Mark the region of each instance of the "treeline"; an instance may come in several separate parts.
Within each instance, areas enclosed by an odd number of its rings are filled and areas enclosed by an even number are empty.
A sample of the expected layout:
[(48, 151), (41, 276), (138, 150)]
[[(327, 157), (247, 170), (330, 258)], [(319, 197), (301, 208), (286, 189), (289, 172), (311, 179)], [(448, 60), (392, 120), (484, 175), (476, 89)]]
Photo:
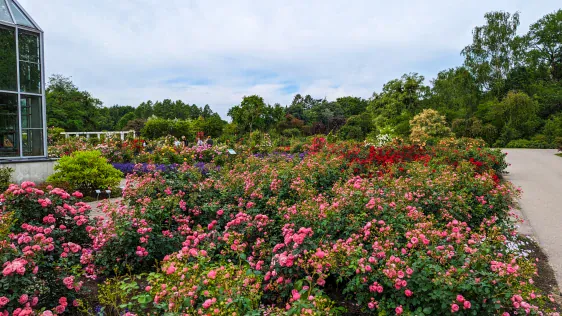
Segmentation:
[(236, 139), (254, 131), (260, 131), (287, 137), (320, 134), (330, 134), (347, 139), (362, 139), (380, 134), (407, 136), (410, 131), (410, 120), (424, 109), (431, 108), (443, 114), (454, 133), (458, 136), (481, 138), (494, 146), (537, 147), (550, 147), (562, 141), (562, 9), (545, 16), (532, 24), (527, 34), (518, 34), (519, 13), (491, 12), (485, 15), (486, 23), (474, 29), (472, 42), (460, 52), (466, 61), (458, 67), (442, 71), (427, 85), (424, 77), (414, 73), (406, 74), (385, 84), (380, 92), (376, 92), (368, 99), (350, 96), (334, 100), (318, 99), (297, 94), (290, 105), (269, 105), (259, 96), (248, 96), (228, 111), (232, 123), (224, 121), (207, 106), (188, 105), (180, 101), (144, 102), (135, 108), (128, 106), (101, 107), (101, 102), (86, 92), (80, 91), (66, 77), (53, 76), (47, 92), (49, 124), (73, 131), (124, 129), (140, 130), (147, 137), (157, 137), (166, 133), (178, 136), (203, 131), (208, 135), (230, 139)]

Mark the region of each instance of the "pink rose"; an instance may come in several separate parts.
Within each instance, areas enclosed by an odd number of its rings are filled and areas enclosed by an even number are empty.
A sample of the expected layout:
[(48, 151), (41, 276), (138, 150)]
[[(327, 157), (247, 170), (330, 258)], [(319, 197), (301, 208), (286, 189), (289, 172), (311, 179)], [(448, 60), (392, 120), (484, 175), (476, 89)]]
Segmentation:
[(301, 295), (300, 294), (297, 290), (293, 289), (292, 292), (292, 300), (295, 301), (299, 300)]
[(9, 263), (3, 270), (3, 275), (6, 276), (7, 276), (13, 273), (13, 269), (11, 264)]
[(471, 304), (470, 301), (464, 301), (463, 305), (464, 307), (464, 309), (469, 309), (471, 308)]
[(459, 311), (459, 306), (456, 304), (454, 302), (451, 306), (451, 312), (454, 313), (458, 311)]
[(213, 303), (211, 299), (207, 299), (203, 304), (203, 306), (202, 304), (203, 308), (208, 309)]
[(401, 315), (403, 313), (403, 309), (401, 305), (395, 308), (396, 315)]
[(23, 296), (22, 294), (18, 300), (19, 303), (23, 305), (24, 304), (28, 301), (29, 298), (27, 294), (23, 294)]
[(56, 305), (55, 311), (59, 314), (65, 313), (64, 312), (66, 309), (66, 307), (62, 305), (58, 305), (57, 307)]
[(3, 296), (1, 297), (0, 298), (0, 307), (2, 307), (9, 303), (10, 300), (7, 297)]
[(208, 277), (211, 279), (215, 279), (216, 277), (216, 271), (212, 270), (207, 274), (207, 278)]

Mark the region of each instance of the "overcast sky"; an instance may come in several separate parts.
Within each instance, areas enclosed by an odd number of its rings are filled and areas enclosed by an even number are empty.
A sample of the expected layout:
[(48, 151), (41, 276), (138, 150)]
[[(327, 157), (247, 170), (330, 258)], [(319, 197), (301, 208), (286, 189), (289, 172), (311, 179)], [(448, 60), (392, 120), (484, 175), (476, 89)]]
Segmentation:
[(521, 13), (521, 32), (525, 32), (529, 25), (544, 15), (562, 7), (558, 0), (545, 1), (513, 0), (428, 1), (328, 0), (317, 1), (297, 0), (272, 1), (154, 0), (19, 0), (45, 32), (47, 75), (56, 73), (71, 77), (80, 88), (90, 92), (107, 106), (116, 104), (136, 106), (145, 100), (179, 99), (191, 104), (208, 104), (224, 118), (229, 107), (239, 103), (244, 95), (259, 94), (268, 103), (289, 104), (295, 93), (310, 94), (316, 98), (334, 99), (340, 96), (352, 95), (368, 98), (386, 82), (409, 72), (418, 72), (430, 80), (441, 70), (457, 66), (463, 62), (459, 52), (472, 40), (471, 29), (484, 23), (484, 13), (495, 10)]

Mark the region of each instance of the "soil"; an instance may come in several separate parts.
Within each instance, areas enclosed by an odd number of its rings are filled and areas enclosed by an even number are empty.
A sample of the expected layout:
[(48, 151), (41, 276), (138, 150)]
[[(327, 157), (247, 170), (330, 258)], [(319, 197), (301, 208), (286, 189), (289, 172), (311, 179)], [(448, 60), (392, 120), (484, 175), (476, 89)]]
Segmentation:
[(548, 257), (541, 248), (536, 241), (531, 238), (524, 236), (520, 236), (520, 238), (523, 243), (523, 250), (528, 251), (530, 257), (538, 259), (537, 263), (538, 275), (533, 278), (537, 287), (545, 293), (549, 293), (553, 295), (555, 301), (553, 302), (547, 299), (546, 308), (560, 312), (562, 304), (562, 294), (557, 284), (557, 283), (554, 271), (549, 264)]

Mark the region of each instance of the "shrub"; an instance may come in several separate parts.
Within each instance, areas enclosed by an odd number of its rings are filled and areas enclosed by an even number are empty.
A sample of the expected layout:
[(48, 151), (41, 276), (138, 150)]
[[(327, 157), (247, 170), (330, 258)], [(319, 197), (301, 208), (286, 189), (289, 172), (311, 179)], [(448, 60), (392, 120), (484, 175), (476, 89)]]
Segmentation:
[(288, 137), (292, 138), (297, 137), (301, 135), (301, 130), (297, 128), (290, 128), (282, 131), (281, 134), (287, 137)]
[(516, 139), (518, 140), (513, 140), (508, 143), (505, 147), (508, 148), (531, 148), (544, 149), (553, 148), (554, 146), (544, 141), (531, 140), (521, 139)]
[(72, 188), (80, 190), (84, 192), (92, 193), (95, 189), (105, 189), (111, 187), (117, 186), (123, 176), (122, 172), (116, 169), (102, 156), (100, 151), (94, 150), (92, 151), (80, 151), (72, 153), (70, 156), (66, 156), (60, 159), (55, 167), (55, 173), (48, 177), (47, 182), (54, 184), (66, 184)]
[(556, 147), (559, 151), (562, 151), (562, 137), (556, 137), (554, 141), (554, 143)]
[(2, 192), (7, 189), (9, 185), (11, 182), (11, 176), (14, 171), (15, 170), (9, 167), (0, 167), (0, 192)]
[(160, 118), (153, 117), (148, 120), (142, 128), (141, 133), (142, 136), (149, 139), (153, 139), (169, 135), (173, 127), (173, 121)]
[(411, 141), (416, 142), (421, 142), (431, 138), (441, 138), (453, 136), (450, 129), (447, 125), (445, 117), (439, 114), (436, 110), (430, 109), (425, 109), (424, 111), (417, 115), (410, 121), (411, 131), (410, 137)]

